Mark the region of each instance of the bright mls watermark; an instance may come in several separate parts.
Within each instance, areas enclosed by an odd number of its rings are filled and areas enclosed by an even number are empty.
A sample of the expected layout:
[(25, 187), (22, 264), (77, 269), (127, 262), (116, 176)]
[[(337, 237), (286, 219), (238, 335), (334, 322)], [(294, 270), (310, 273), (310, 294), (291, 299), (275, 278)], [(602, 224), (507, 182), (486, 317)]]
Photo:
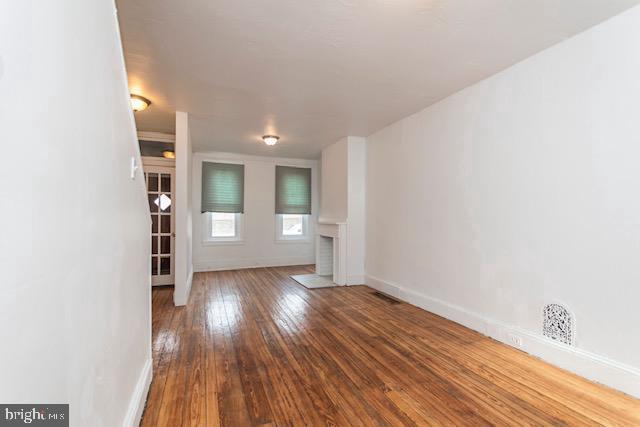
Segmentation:
[(0, 427), (9, 426), (54, 426), (58, 427), (69, 426), (69, 404), (0, 404)]

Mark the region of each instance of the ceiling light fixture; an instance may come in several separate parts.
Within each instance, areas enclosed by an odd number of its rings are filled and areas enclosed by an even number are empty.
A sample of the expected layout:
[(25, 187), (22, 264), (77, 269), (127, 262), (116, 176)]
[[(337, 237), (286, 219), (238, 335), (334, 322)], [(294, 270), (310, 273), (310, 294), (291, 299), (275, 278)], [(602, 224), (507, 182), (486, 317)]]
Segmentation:
[(131, 94), (130, 97), (131, 106), (134, 112), (136, 112), (144, 110), (150, 106), (151, 102), (149, 99), (139, 95)]
[(175, 152), (171, 150), (166, 150), (162, 152), (163, 157), (167, 159), (175, 159)]
[(279, 138), (278, 136), (270, 135), (264, 135), (262, 138), (262, 139), (266, 145), (272, 146), (276, 144), (278, 142)]

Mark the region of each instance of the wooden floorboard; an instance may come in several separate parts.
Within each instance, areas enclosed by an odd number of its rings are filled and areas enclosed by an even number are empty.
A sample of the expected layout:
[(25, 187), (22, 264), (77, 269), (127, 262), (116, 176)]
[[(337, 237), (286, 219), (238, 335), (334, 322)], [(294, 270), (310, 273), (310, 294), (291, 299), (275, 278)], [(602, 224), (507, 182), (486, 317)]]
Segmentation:
[(307, 290), (288, 276), (312, 272), (311, 265), (202, 273), (195, 274), (188, 306), (173, 307), (172, 287), (153, 288), (153, 378), (141, 426), (366, 426), (377, 425), (406, 426), (441, 425), (599, 425), (640, 426), (640, 401), (562, 370), (448, 320), (405, 303), (377, 297), (371, 288), (360, 286)]

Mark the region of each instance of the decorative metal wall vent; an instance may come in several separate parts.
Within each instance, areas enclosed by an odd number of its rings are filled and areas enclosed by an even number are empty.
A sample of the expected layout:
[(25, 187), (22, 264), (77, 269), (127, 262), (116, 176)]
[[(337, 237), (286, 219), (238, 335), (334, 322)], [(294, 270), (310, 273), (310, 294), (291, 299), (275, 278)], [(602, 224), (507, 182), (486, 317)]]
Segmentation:
[(575, 322), (572, 313), (565, 307), (559, 304), (552, 303), (544, 306), (543, 311), (543, 335), (565, 344), (573, 346), (574, 342)]

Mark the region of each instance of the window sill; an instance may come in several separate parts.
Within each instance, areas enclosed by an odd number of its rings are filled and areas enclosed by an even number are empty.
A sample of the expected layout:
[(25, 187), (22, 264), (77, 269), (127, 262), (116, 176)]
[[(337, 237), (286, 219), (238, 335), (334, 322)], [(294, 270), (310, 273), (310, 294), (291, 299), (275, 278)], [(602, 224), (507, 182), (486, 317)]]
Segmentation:
[(217, 246), (236, 245), (244, 245), (244, 240), (204, 240), (201, 242), (202, 246)]

